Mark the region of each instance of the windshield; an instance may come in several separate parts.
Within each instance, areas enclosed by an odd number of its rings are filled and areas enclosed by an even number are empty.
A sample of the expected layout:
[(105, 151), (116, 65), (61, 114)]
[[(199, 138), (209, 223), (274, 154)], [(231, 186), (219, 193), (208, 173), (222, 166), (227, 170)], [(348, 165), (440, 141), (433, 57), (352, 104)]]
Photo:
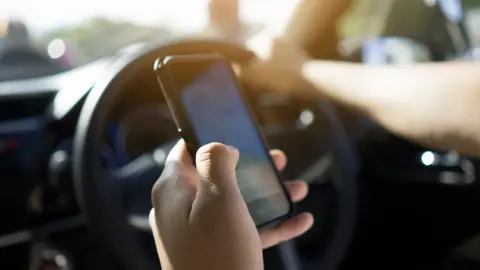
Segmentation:
[[(200, 33), (207, 35), (218, 34), (227, 38), (244, 39), (258, 31), (267, 24), (273, 25), (291, 12), (300, 0), (146, 0), (124, 1), (103, 0), (99, 1), (57, 0), (40, 1), (36, 0), (0, 0), (0, 80), (36, 77), (61, 72), (109, 56), (130, 45), (161, 39), (167, 36)], [(375, 32), (389, 16), (380, 3), (394, 2), (396, 0), (356, 0), (352, 9), (358, 12), (348, 12), (346, 16), (352, 17), (342, 29), (347, 29), (347, 36), (360, 36)], [(477, 0), (465, 1), (478, 4)], [(406, 25), (404, 29), (413, 29)], [(412, 14), (410, 10), (405, 14)]]
[[(13, 62), (20, 66), (27, 59), (31, 59), (28, 65), (50, 65), (54, 62), (57, 70), (78, 66), (113, 54), (117, 51), (130, 45), (171, 36), (195, 33), (212, 33), (218, 31), (211, 28), (212, 22), (218, 21), (217, 25), (221, 25), (230, 30), (224, 33), (231, 33), (237, 38), (244, 38), (262, 27), (262, 24), (271, 19), (270, 8), (274, 2), (279, 13), (296, 1), (256, 0), (152, 0), (118, 1), (107, 0), (97, 1), (74, 1), (52, 0), (44, 1), (28, 0), (4, 0), (0, 2), (0, 17), (0, 69), (2, 63), (11, 67)], [(5, 60), (2, 56), (2, 49), (4, 53)]]

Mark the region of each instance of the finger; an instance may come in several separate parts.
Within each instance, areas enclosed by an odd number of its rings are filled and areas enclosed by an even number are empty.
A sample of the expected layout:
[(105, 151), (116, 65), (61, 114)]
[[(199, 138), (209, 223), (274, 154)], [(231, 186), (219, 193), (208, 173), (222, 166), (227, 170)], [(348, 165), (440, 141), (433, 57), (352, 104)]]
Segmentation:
[(209, 196), (213, 194), (227, 194), (239, 192), (238, 185), (236, 181), (235, 170), (239, 157), (239, 151), (235, 148), (218, 143), (212, 143), (201, 147), (197, 152), (196, 157), (196, 166), (199, 176), (197, 184), (198, 187), (197, 196)]
[(180, 140), (172, 149), (167, 158), (166, 164), (162, 174), (152, 188), (152, 202), (158, 218), (157, 222), (164, 220), (168, 221), (171, 214), (176, 213), (177, 218), (184, 219), (187, 217), (196, 193), (195, 176), (196, 178), (195, 168), (189, 153), (183, 140)]
[(260, 237), (262, 242), (263, 248), (268, 248), (276, 245), (280, 243), (294, 238), (299, 236), (303, 234), (311, 228), (314, 222), (313, 215), (309, 213), (303, 213), (284, 222), (277, 227), (265, 230), (260, 233)]
[(188, 172), (194, 170), (194, 167), (192, 159), (183, 140), (179, 140), (175, 146), (171, 150), (167, 157), (165, 167), (161, 175), (155, 184), (152, 190), (152, 200), (154, 207), (156, 204), (156, 200), (161, 197), (161, 193), (165, 193), (164, 190), (169, 189), (188, 188), (191, 184), (192, 177), (188, 175)]
[(308, 186), (305, 181), (300, 180), (297, 180), (293, 181), (285, 182), (285, 185), (290, 196), (293, 202), (298, 202), (303, 200), (308, 194), (309, 188), (308, 190)]
[(187, 149), (184, 139), (180, 139), (171, 150), (168, 155), (166, 160), (166, 164), (171, 163), (181, 164), (184, 165), (189, 166), (193, 165), (193, 161), (191, 156)]
[(276, 167), (278, 171), (282, 171), (286, 166), (287, 162), (287, 158), (283, 151), (275, 149), (270, 151), (270, 154)]

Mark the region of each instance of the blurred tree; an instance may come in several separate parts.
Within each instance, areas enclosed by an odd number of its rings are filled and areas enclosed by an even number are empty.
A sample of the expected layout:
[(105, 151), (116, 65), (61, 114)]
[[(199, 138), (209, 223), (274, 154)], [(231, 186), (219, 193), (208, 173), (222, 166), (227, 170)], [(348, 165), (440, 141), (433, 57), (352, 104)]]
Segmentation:
[(462, 2), (467, 13), (467, 17), (466, 28), (467, 32), (470, 36), (471, 42), (473, 46), (480, 47), (480, 29), (478, 26), (480, 22), (480, 1), (478, 0), (463, 0)]
[[(378, 34), (385, 25), (385, 21), (390, 9), (392, 9), (395, 0), (354, 0), (352, 6), (345, 15), (343, 21), (339, 30), (342, 36), (346, 37), (357, 36), (366, 36)], [(407, 28), (414, 30), (416, 27), (410, 27), (410, 23), (416, 23), (419, 21), (409, 20), (405, 20), (413, 15), (418, 16), (414, 13), (419, 10), (425, 13), (424, 2), (421, 0), (408, 1), (401, 1), (400, 5), (404, 7), (393, 10), (398, 14), (398, 10), (404, 10), (406, 14), (402, 14), (402, 19)], [(480, 0), (460, 0), (464, 8), (467, 9), (480, 8)]]
[(76, 26), (57, 29), (41, 37), (37, 42), (46, 46), (54, 39), (60, 38), (80, 51), (77, 53), (83, 56), (79, 64), (89, 62), (98, 58), (114, 54), (118, 50), (129, 45), (140, 42), (144, 42), (171, 35), (168, 31), (162, 28), (154, 27), (139, 26), (129, 22), (112, 20), (107, 18), (99, 17), (94, 17), (82, 24)]
[(392, 0), (353, 0), (352, 5), (343, 17), (342, 21), (339, 28), (340, 35), (343, 37), (364, 36), (374, 35), (377, 34), (382, 26), (381, 20), (387, 12), (387, 10), (391, 4)]
[(61, 28), (55, 30), (47, 34), (42, 38), (47, 39), (51, 39), (61, 37), (67, 39), (71, 42), (80, 44), (85, 41), (91, 39), (91, 37), (114, 29), (120, 27), (127, 25), (127, 23), (121, 22), (115, 22), (111, 20), (104, 18), (99, 17), (95, 17), (87, 21), (83, 24), (77, 26)]
[(480, 1), (478, 0), (462, 0), (462, 3), (465, 9), (480, 8)]

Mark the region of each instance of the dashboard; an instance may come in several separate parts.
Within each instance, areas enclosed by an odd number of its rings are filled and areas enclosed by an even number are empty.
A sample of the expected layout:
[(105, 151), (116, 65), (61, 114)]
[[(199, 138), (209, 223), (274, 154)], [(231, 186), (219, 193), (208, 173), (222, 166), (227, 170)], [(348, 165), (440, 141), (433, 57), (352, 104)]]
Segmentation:
[(58, 73), (66, 70), (69, 66), (64, 66), (59, 62), (57, 62), (42, 54), (28, 47), (26, 48), (17, 48), (9, 49), (0, 52), (0, 82), (15, 79), (22, 79), (34, 77), (45, 76)]
[(0, 227), (0, 248), (14, 247), (31, 240), (37, 231), (55, 230), (74, 219), (73, 225), (83, 223), (73, 191), (71, 164), (72, 137), (74, 132), (79, 109), (96, 76), (111, 61), (107, 59), (96, 62), (84, 67), (49, 76), (0, 82), (0, 211), (6, 216)]

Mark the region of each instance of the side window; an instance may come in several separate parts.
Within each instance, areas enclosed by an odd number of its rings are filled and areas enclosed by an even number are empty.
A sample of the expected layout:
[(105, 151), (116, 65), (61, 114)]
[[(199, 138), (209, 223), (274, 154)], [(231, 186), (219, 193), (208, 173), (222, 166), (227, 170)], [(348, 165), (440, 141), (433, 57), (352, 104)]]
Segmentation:
[[(432, 61), (443, 61), (451, 59), (456, 59), (464, 53), (466, 49), (462, 44), (468, 44), (462, 41), (468, 40), (461, 33), (461, 22), (457, 23), (449, 22), (447, 14), (442, 10), (445, 6), (440, 6), (438, 1), (416, 0), (356, 0), (352, 9), (342, 20), (341, 32), (343, 37), (348, 40), (351, 39), (361, 40), (361, 43), (356, 42), (356, 48), (346, 48), (346, 51), (354, 51), (358, 52), (358, 48), (363, 46), (363, 42), (370, 40), (375, 37), (406, 39), (411, 41), (409, 47), (415, 43), (427, 48), (430, 53), (430, 57)], [(416, 48), (413, 52), (416, 54), (414, 58), (422, 61), (429, 57), (422, 56)], [(456, 13), (450, 12), (450, 16), (458, 16), (458, 9)], [(388, 48), (399, 47), (394, 44)], [(402, 55), (406, 55), (407, 51), (403, 50)], [(395, 57), (395, 55), (390, 55), (389, 58)], [(451, 5), (446, 7), (452, 9)], [(449, 1), (444, 1), (441, 3), (446, 3)]]
[(363, 44), (362, 53), (362, 59), (364, 63), (376, 65), (379, 64), (409, 64), (433, 61), (431, 55), (428, 49), (422, 44), (408, 39), (400, 38), (385, 38), (379, 37), (367, 41)]
[[(480, 30), (479, 26), (480, 24), (480, 1), (476, 0), (464, 0), (463, 2), (465, 10), (465, 26), (464, 24), (466, 34), (468, 35), (472, 46), (475, 51), (475, 48), (480, 48)], [(480, 59), (480, 55), (477, 51), (477, 58), (475, 59)]]

